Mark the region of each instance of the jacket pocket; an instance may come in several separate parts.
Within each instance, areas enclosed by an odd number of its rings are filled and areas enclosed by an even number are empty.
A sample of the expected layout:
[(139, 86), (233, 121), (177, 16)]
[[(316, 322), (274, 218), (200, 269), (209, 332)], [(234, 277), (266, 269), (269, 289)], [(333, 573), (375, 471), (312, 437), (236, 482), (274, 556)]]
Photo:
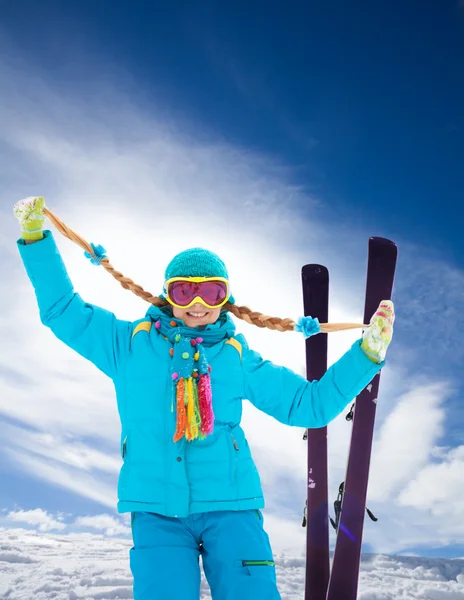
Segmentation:
[(128, 439), (128, 435), (127, 433), (123, 433), (121, 437), (121, 446), (120, 451), (121, 457), (125, 463), (127, 455)]
[(236, 452), (238, 452), (240, 449), (238, 444), (233, 434), (233, 433), (231, 429), (229, 432), (233, 447)]
[(230, 468), (231, 480), (232, 484), (235, 484), (237, 475), (237, 468), (238, 454), (240, 450), (239, 446), (235, 438), (231, 428), (229, 426), (227, 434), (229, 438), (230, 458), (231, 463)]

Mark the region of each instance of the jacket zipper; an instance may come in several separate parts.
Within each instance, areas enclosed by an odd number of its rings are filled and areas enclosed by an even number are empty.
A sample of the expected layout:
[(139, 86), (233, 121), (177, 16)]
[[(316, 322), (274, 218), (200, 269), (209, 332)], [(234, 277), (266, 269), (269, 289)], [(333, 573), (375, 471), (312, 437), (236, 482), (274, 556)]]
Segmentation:
[(230, 434), (233, 444), (235, 451), (239, 451), (239, 447), (238, 444), (233, 435), (231, 431)]
[(125, 458), (127, 449), (126, 450), (127, 444), (127, 435), (124, 439), (122, 447), (122, 458)]
[(229, 430), (230, 439), (231, 439), (234, 450), (232, 453), (231, 459), (232, 465), (232, 481), (234, 485), (236, 481), (237, 459), (236, 455), (235, 453), (239, 451), (239, 446), (232, 433), (233, 432)]
[(254, 560), (242, 560), (242, 566), (269, 566), (273, 567), (275, 566), (275, 562), (273, 561), (269, 561), (265, 560), (261, 561), (257, 560), (253, 561)]

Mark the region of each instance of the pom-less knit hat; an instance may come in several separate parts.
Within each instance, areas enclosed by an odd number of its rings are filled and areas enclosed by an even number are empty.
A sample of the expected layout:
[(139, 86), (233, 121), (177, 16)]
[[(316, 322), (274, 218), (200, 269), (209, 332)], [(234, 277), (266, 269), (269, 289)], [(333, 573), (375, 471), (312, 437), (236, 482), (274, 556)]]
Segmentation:
[[(193, 248), (184, 251), (176, 255), (169, 263), (165, 271), (165, 281), (175, 277), (221, 277), (229, 279), (228, 271), (225, 264), (218, 255), (208, 250), (201, 248)], [(235, 303), (234, 299), (231, 295), (228, 302)]]
[(175, 277), (223, 277), (228, 279), (228, 274), (226, 266), (219, 256), (208, 250), (201, 248), (193, 248), (184, 251), (176, 255), (167, 266), (165, 273), (165, 280)]

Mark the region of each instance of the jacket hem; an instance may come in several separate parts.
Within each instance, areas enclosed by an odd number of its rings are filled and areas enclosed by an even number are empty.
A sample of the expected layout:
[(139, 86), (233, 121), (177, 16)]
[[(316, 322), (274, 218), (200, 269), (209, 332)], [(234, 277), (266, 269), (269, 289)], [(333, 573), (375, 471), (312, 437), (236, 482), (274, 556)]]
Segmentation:
[(133, 501), (119, 501), (117, 505), (118, 513), (139, 512), (153, 512), (164, 516), (178, 518), (185, 518), (192, 514), (222, 511), (235, 511), (255, 509), (261, 509), (265, 507), (265, 503), (263, 495), (257, 497), (226, 501), (216, 501), (192, 502), (187, 512), (179, 510), (178, 511), (168, 510), (164, 504), (160, 503), (149, 503)]
[(255, 509), (260, 509), (265, 507), (264, 497), (262, 496), (243, 499), (232, 501), (220, 501), (192, 502), (189, 510), (190, 514), (218, 511), (235, 511)]

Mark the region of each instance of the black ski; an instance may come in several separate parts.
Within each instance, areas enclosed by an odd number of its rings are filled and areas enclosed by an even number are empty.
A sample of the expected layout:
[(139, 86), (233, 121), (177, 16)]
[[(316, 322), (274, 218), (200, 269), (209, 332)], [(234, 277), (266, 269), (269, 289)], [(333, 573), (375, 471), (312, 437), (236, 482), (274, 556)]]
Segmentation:
[[(308, 439), (307, 500), (303, 525), (307, 526), (306, 549), (306, 567), (305, 600), (325, 600), (330, 572), (328, 515), (328, 472), (327, 449), (327, 427), (307, 430), (304, 437)], [(311, 264), (303, 267), (302, 276), (304, 315), (318, 318), (321, 323), (328, 323), (329, 279), (328, 271), (324, 266)], [(306, 339), (306, 371), (308, 380), (319, 380), (327, 370), (327, 334), (319, 334)]]
[[(379, 373), (356, 399), (352, 432), (347, 470), (344, 485), (340, 487), (342, 497), (341, 510), (337, 523), (338, 531), (327, 596), (327, 600), (356, 600), (358, 584), (364, 517), (366, 510), (366, 496), (368, 484), (369, 469), (380, 375)], [(368, 323), (381, 301), (391, 299), (397, 256), (397, 246), (388, 239), (372, 237), (369, 241), (369, 248), (364, 323)]]

